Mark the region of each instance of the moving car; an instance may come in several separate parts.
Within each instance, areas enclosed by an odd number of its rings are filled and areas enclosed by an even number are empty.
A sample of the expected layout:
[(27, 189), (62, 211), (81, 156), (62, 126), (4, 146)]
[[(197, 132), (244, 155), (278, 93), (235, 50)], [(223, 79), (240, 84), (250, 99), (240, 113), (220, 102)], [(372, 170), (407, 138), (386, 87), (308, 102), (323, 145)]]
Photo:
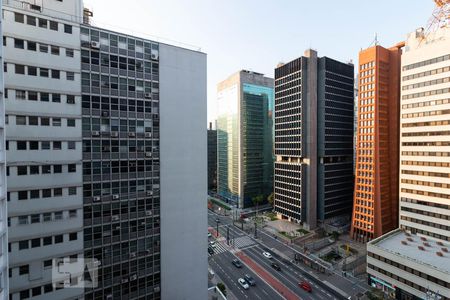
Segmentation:
[(242, 263), (237, 259), (235, 259), (232, 261), (233, 265), (235, 265), (237, 268), (241, 268), (242, 267)]
[(280, 271), (281, 271), (281, 269), (279, 265), (275, 263), (272, 263), (271, 265), (275, 270)]
[(211, 241), (210, 240), (209, 245), (211, 248), (215, 248), (216, 246), (216, 242), (215, 241)]
[(265, 256), (267, 258), (271, 259), (272, 257), (272, 255), (268, 252), (263, 252), (263, 256)]
[(306, 291), (310, 293), (312, 292), (312, 288), (310, 284), (308, 282), (304, 281), (303, 281), (299, 283), (299, 287), (300, 287)]
[(255, 286), (256, 282), (251, 275), (247, 274), (246, 275), (245, 273), (244, 278), (250, 286)]
[(249, 285), (247, 284), (246, 280), (242, 279), (244, 278), (240, 278), (239, 277), (238, 282), (245, 290), (249, 289)]
[(214, 249), (212, 247), (208, 247), (208, 253), (212, 255), (213, 253), (214, 255)]

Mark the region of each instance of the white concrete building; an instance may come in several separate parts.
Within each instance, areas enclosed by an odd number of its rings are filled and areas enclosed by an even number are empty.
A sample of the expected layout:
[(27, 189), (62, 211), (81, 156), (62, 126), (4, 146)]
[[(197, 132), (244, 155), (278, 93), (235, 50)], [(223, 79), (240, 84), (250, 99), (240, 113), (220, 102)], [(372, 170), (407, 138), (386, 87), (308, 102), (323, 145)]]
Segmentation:
[[(8, 241), (7, 235), (8, 231), (7, 213), (6, 182), (6, 151), (5, 128), (5, 108), (3, 90), (4, 92), (4, 86), (3, 82), (4, 78), (3, 69), (0, 72), (0, 299), (8, 299)], [(3, 48), (0, 46), (0, 62), (3, 62)], [(3, 36), (2, 30), (3, 24), (3, 20), (0, 20), (0, 36)], [(0, 7), (3, 2), (0, 0)]]
[(77, 299), (82, 297), (83, 289), (56, 289), (52, 284), (51, 271), (52, 259), (60, 257), (81, 257), (83, 250), (83, 233), (81, 112), (80, 45), (80, 32), (79, 23), (82, 18), (82, 1), (56, 1), (52, 0), (24, 1), (5, 0), (3, 4), (3, 33), (5, 82), (7, 162), (9, 238), (9, 292), (13, 300), (31, 297), (38, 299)]
[(412, 33), (407, 38), (405, 50), (402, 56), (400, 128), (400, 208), (399, 229), (374, 240), (368, 244), (368, 262), (369, 283), (383, 289), (399, 299), (450, 299), (450, 28), (442, 28), (425, 39), (422, 29)]

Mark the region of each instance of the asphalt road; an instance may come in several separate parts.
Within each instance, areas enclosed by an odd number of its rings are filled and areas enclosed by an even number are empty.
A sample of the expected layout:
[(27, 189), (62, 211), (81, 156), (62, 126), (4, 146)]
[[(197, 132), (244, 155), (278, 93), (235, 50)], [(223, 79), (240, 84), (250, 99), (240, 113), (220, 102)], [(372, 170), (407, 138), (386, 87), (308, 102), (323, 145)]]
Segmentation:
[[(222, 253), (216, 254), (209, 257), (209, 264), (214, 271), (221, 279), (227, 287), (238, 299), (259, 299), (261, 300), (270, 299), (278, 300), (283, 298), (266, 283), (254, 273), (245, 265), (241, 268), (237, 268), (231, 263), (236, 257), (231, 252), (224, 252)], [(238, 278), (243, 278), (244, 274), (249, 274), (256, 280), (256, 285), (251, 287), (246, 291), (238, 282)]]

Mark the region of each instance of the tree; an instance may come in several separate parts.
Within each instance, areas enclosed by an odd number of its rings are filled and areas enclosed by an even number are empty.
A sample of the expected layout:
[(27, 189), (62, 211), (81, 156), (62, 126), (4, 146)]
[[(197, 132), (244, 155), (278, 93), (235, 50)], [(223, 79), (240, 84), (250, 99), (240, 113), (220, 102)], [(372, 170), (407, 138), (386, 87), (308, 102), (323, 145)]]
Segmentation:
[(274, 205), (274, 193), (272, 192), (267, 198), (268, 203), (272, 206)]
[(256, 213), (255, 215), (257, 216), (259, 202), (260, 204), (264, 199), (264, 197), (261, 193), (260, 195), (254, 196), (252, 199), (253, 204), (256, 206)]
[(222, 292), (225, 297), (226, 295), (226, 289), (225, 285), (221, 282), (220, 281), (217, 285), (217, 288)]

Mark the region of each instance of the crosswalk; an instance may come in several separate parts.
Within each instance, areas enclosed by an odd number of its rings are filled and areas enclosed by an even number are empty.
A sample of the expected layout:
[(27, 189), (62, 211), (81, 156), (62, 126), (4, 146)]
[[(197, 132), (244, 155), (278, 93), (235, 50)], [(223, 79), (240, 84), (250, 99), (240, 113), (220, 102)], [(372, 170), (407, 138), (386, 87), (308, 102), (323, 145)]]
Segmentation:
[(230, 245), (227, 245), (226, 239), (224, 237), (220, 237), (216, 242), (216, 246), (214, 249), (214, 254), (208, 254), (208, 256), (216, 255), (227, 251), (234, 252), (239, 249), (248, 248), (257, 244), (249, 237), (247, 236), (241, 236), (234, 239), (235, 240), (230, 240)]

